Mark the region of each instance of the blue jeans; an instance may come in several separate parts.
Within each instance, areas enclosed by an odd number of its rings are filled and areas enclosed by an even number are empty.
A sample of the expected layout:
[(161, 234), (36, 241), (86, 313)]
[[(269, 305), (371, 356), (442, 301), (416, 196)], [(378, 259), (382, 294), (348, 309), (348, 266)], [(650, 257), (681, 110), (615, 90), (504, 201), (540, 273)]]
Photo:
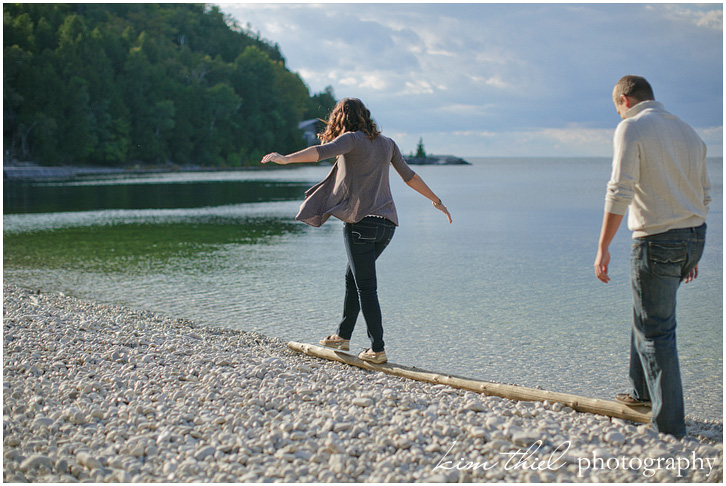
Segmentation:
[(344, 339), (350, 339), (359, 313), (362, 311), (367, 327), (367, 333), (371, 343), (371, 349), (375, 352), (380, 352), (384, 350), (382, 318), (377, 292), (376, 260), (391, 241), (395, 230), (395, 224), (386, 219), (368, 216), (358, 223), (344, 223), (344, 239), (348, 260), (348, 264), (345, 277), (346, 289), (342, 319), (338, 327), (337, 334)]
[(676, 342), (676, 294), (682, 280), (690, 273), (700, 260), (705, 244), (706, 228), (705, 224), (696, 228), (676, 229), (660, 234), (635, 239), (632, 247), (631, 258), (631, 280), (633, 291), (634, 322), (631, 336), (630, 377), (634, 397), (652, 403), (652, 414), (651, 425), (655, 431), (671, 434), (679, 437), (685, 435), (683, 395), (681, 377)]

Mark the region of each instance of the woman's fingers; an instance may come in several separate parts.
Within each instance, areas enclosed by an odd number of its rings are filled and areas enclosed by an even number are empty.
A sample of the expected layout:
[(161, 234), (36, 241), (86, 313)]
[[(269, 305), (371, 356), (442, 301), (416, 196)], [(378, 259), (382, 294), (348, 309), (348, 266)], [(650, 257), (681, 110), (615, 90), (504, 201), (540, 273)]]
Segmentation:
[(446, 206), (442, 205), (437, 209), (440, 209), (446, 216), (450, 225), (452, 222), (452, 218)]

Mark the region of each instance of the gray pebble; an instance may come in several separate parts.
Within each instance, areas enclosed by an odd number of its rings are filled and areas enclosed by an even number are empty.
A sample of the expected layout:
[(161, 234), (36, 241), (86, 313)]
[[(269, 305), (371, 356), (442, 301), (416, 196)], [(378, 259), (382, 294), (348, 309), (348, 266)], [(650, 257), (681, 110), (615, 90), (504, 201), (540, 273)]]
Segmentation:
[(48, 457), (44, 455), (40, 454), (34, 454), (26, 459), (20, 464), (19, 468), (24, 474), (31, 470), (39, 467), (44, 466), (48, 468), (52, 467), (53, 461)]
[(208, 457), (213, 456), (217, 451), (216, 447), (210, 446), (206, 446), (194, 453), (194, 458), (198, 461), (203, 461)]
[(374, 402), (373, 399), (369, 398), (358, 397), (353, 399), (352, 403), (357, 406), (362, 407), (368, 407), (372, 406)]
[(616, 432), (610, 432), (606, 434), (604, 438), (606, 442), (617, 445), (621, 445), (625, 443), (626, 439), (624, 435), (622, 433)]
[(81, 452), (76, 455), (76, 458), (79, 464), (89, 469), (96, 469), (100, 467), (100, 462), (95, 458), (86, 452)]

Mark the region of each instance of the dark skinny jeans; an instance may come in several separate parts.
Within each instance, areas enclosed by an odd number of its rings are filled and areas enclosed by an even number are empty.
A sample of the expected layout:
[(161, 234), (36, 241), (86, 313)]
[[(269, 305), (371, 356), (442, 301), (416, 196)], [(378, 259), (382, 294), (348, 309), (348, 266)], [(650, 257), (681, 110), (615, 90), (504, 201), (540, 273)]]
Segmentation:
[(348, 264), (345, 277), (346, 289), (342, 319), (338, 327), (337, 334), (344, 339), (349, 340), (354, 329), (358, 315), (362, 311), (367, 327), (367, 333), (371, 343), (371, 349), (375, 352), (380, 352), (384, 350), (382, 317), (377, 292), (377, 282), (375, 262), (392, 239), (395, 229), (395, 224), (386, 219), (369, 216), (357, 223), (344, 223), (344, 239), (348, 260)]

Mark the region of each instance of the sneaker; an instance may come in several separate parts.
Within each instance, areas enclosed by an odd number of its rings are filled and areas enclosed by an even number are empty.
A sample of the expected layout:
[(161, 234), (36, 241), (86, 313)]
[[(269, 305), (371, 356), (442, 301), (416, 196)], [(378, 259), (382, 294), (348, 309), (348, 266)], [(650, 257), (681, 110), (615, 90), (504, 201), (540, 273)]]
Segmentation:
[(642, 401), (633, 397), (630, 393), (620, 393), (615, 396), (616, 401), (624, 404), (630, 406), (636, 406), (651, 407), (651, 401)]
[(320, 344), (327, 347), (343, 350), (341, 351), (349, 351), (350, 340), (332, 340), (332, 336), (328, 336), (318, 342)]
[(382, 364), (387, 362), (387, 357), (385, 351), (378, 352), (374, 352), (370, 349), (366, 349), (365, 351), (361, 352), (358, 356), (358, 358), (364, 361), (369, 362), (375, 364)]

